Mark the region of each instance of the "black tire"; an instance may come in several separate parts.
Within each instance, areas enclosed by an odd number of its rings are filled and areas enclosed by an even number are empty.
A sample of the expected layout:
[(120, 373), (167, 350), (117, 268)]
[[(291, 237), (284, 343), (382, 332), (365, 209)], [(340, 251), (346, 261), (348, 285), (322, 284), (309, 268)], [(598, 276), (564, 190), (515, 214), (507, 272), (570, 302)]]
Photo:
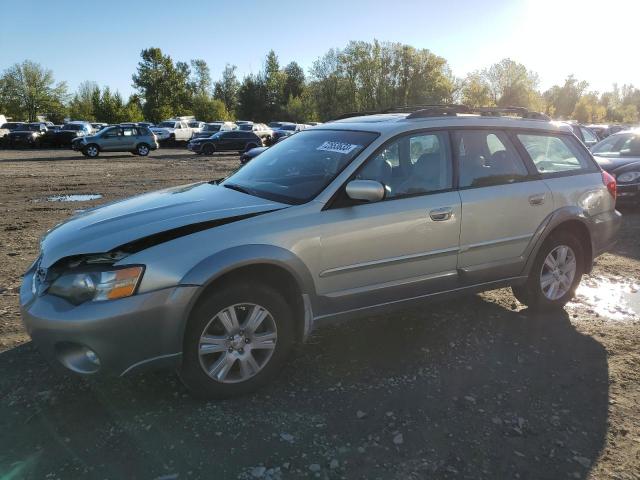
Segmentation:
[(142, 143), (136, 146), (136, 154), (140, 156), (146, 156), (148, 155), (150, 151), (150, 147), (146, 143)]
[(216, 151), (215, 146), (209, 143), (207, 143), (202, 146), (201, 153), (205, 155), (213, 155), (215, 152)]
[[(558, 309), (562, 308), (575, 296), (575, 291), (581, 280), (584, 270), (585, 257), (584, 256), (584, 250), (580, 242), (575, 236), (568, 232), (559, 232), (552, 235), (545, 240), (537, 255), (525, 284), (521, 286), (513, 286), (512, 291), (517, 300), (524, 304), (531, 309), (540, 311)], [(557, 299), (551, 300), (544, 294), (541, 283), (541, 276), (544, 262), (549, 254), (560, 246), (567, 246), (572, 250), (575, 257), (576, 264), (574, 277), (569, 288), (566, 293)]]
[[(190, 316), (184, 337), (183, 358), (179, 373), (180, 378), (193, 395), (200, 398), (213, 399), (229, 398), (250, 393), (270, 382), (279, 374), (294, 342), (294, 330), (293, 317), (290, 306), (278, 291), (265, 285), (248, 283), (233, 283), (228, 286), (216, 291), (211, 295), (204, 297), (196, 306)], [(272, 354), (257, 373), (248, 379), (234, 383), (224, 383), (214, 379), (207, 374), (201, 364), (199, 352), (201, 336), (214, 315), (230, 306), (244, 303), (252, 303), (263, 307), (270, 312), (277, 330), (277, 340)]]
[(83, 148), (83, 152), (87, 157), (91, 158), (95, 158), (99, 156), (100, 150), (97, 144), (89, 144)]

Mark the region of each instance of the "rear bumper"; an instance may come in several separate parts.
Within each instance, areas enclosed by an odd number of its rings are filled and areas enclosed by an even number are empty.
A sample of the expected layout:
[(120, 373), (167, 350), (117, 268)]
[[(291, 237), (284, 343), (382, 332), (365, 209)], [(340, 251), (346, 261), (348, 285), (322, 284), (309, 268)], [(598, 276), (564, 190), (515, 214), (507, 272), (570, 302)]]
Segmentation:
[(199, 286), (180, 286), (137, 295), (123, 299), (100, 302), (90, 302), (75, 306), (60, 298), (50, 295), (34, 296), (30, 289), (31, 277), (28, 272), (24, 279), (20, 294), (21, 313), (26, 330), (40, 351), (49, 361), (81, 374), (93, 374), (102, 373), (122, 375), (135, 371), (163, 366), (176, 366), (180, 363), (185, 320), (192, 300)]
[(590, 218), (589, 227), (592, 244), (593, 259), (601, 254), (611, 249), (616, 244), (616, 236), (621, 226), (622, 220), (622, 215), (617, 210), (607, 211)]

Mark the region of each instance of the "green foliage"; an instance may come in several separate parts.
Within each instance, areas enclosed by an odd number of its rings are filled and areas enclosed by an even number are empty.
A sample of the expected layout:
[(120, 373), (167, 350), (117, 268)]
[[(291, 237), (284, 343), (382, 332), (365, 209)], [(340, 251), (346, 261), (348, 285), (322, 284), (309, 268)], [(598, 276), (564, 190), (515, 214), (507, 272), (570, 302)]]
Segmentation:
[(235, 72), (237, 68), (235, 65), (226, 64), (220, 80), (215, 83), (214, 90), (214, 97), (224, 103), (226, 109), (232, 116), (235, 111), (238, 103), (238, 96), (240, 85)]
[(543, 93), (538, 90), (538, 76), (523, 65), (509, 58), (459, 79), (454, 77), (446, 60), (427, 49), (416, 49), (408, 44), (373, 41), (351, 41), (342, 49), (331, 49), (315, 61), (307, 73), (294, 60), (282, 68), (275, 51), (268, 51), (261, 72), (238, 79), (235, 65), (226, 64), (219, 80), (213, 82), (209, 68), (205, 60), (175, 61), (158, 48), (144, 49), (132, 80), (137, 92), (125, 102), (119, 93), (100, 87), (94, 82), (83, 82), (72, 97), (68, 98), (65, 84), (55, 82), (51, 71), (29, 61), (9, 67), (0, 77), (0, 112), (13, 118), (33, 120), (40, 114), (59, 123), (67, 115), (74, 119), (92, 120), (112, 123), (147, 120), (157, 122), (174, 116), (193, 114), (200, 120), (211, 121), (238, 118), (257, 121), (286, 120), (300, 122), (328, 120), (347, 112), (384, 110), (395, 106), (460, 102), (470, 106), (522, 106), (563, 119), (574, 118), (581, 122), (608, 122), (631, 123), (640, 121), (640, 90), (632, 85), (613, 85), (613, 90), (601, 93), (587, 91), (588, 83), (569, 75), (562, 85), (555, 85)]
[(29, 121), (36, 121), (39, 115), (53, 114), (55, 116), (59, 116), (64, 108), (67, 98), (67, 88), (65, 82), (55, 83), (53, 72), (32, 61), (27, 60), (21, 63), (17, 63), (5, 70), (0, 80), (0, 103), (4, 113), (15, 119), (25, 119)]
[(164, 55), (159, 48), (149, 48), (141, 52), (142, 59), (139, 63), (137, 71), (132, 78), (134, 87), (136, 87), (143, 101), (143, 111), (146, 119), (154, 122), (158, 122), (170, 117), (190, 113), (191, 107), (190, 100), (192, 92), (192, 88), (189, 83), (190, 71), (189, 66), (183, 62), (174, 63), (170, 56)]
[(193, 113), (196, 118), (202, 121), (209, 122), (221, 120), (229, 120), (230, 116), (225, 105), (221, 100), (214, 98), (209, 95), (202, 94), (194, 97), (193, 102)]

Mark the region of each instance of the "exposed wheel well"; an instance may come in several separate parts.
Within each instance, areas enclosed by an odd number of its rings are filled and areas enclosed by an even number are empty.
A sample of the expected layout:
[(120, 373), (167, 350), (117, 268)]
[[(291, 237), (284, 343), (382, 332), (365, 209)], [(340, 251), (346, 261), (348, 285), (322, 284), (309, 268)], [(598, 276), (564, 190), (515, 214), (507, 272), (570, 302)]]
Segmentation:
[(570, 233), (576, 237), (580, 242), (583, 248), (585, 256), (583, 265), (585, 273), (591, 272), (593, 256), (591, 237), (588, 229), (580, 220), (568, 220), (555, 227), (550, 234), (550, 236), (561, 231)]
[(301, 290), (295, 278), (290, 272), (283, 268), (272, 264), (255, 264), (244, 266), (228, 272), (217, 278), (210, 284), (206, 288), (199, 296), (198, 301), (203, 298), (210, 292), (215, 291), (222, 285), (226, 285), (237, 282), (256, 282), (263, 283), (279, 291), (290, 306), (292, 310), (296, 327), (296, 340), (301, 341), (304, 334), (304, 327), (305, 313)]

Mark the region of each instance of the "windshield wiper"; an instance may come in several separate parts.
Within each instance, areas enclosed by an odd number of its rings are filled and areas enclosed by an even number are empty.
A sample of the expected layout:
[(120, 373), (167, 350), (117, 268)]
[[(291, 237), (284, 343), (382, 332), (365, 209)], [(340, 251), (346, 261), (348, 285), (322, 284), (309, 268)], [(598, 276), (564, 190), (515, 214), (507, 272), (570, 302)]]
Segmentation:
[(246, 188), (236, 184), (230, 183), (224, 183), (223, 186), (230, 189), (235, 190), (239, 192), (244, 193), (249, 195), (253, 195), (250, 190)]

